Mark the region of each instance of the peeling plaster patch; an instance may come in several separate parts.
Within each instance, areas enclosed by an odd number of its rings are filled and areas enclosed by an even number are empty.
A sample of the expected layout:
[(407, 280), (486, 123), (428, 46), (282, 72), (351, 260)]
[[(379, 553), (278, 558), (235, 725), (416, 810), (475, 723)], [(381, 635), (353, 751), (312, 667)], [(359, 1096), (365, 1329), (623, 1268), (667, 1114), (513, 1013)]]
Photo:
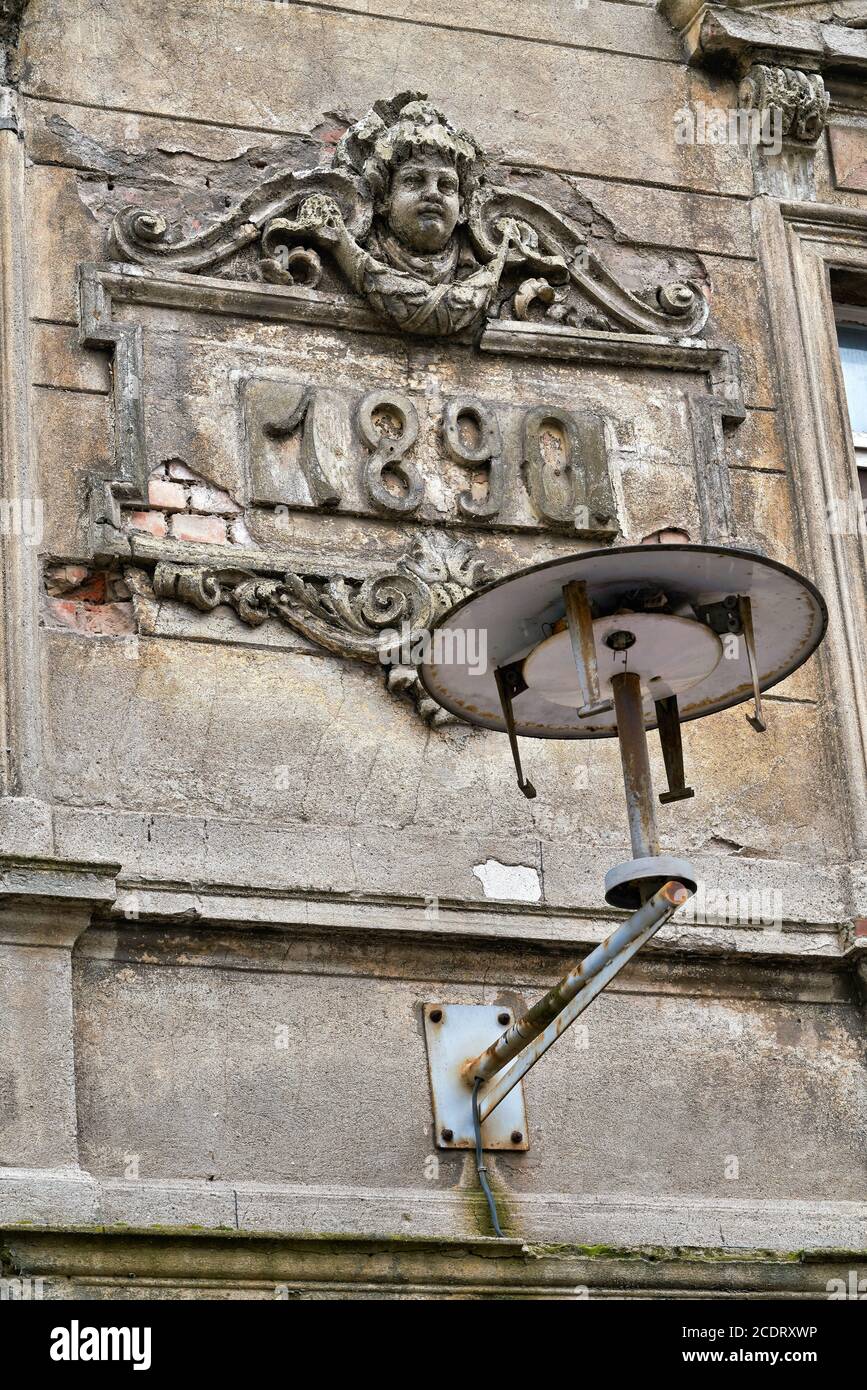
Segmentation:
[(521, 865), (505, 865), (494, 859), (489, 859), (483, 864), (474, 866), (472, 872), (481, 882), (485, 896), (490, 899), (507, 900), (526, 902), (539, 902), (543, 896), (538, 872), (535, 868)]

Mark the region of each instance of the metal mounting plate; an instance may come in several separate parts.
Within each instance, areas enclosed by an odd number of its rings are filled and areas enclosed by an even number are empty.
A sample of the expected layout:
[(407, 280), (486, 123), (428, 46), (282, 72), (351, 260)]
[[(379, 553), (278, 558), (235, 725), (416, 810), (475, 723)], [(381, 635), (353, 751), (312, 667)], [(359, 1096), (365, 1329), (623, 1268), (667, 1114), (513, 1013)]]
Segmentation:
[[(442, 1149), (474, 1149), (471, 1091), (459, 1074), (463, 1064), (483, 1051), (514, 1021), (512, 1013), (501, 1006), (463, 1005), (431, 1003), (424, 1006), (424, 1020), (433, 1106), (436, 1146)], [(518, 1083), (482, 1125), (482, 1140), (484, 1149), (518, 1152), (529, 1149), (527, 1117), (522, 1083)], [(505, 1023), (498, 1021), (507, 1011), (509, 1019)], [(513, 1133), (521, 1136), (519, 1140), (512, 1140)]]

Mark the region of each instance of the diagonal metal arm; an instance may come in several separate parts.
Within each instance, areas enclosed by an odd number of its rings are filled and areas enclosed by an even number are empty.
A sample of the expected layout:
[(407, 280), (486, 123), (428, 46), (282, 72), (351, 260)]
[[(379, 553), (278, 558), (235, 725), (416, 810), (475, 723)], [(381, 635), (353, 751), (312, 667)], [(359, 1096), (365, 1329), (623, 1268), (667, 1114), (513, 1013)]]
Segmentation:
[(468, 1062), (461, 1070), (468, 1086), (480, 1077), (492, 1083), (482, 1092), (479, 1109), (480, 1120), (484, 1120), (535, 1063), (637, 952), (692, 894), (691, 889), (675, 880), (666, 884), (528, 1011), (508, 1029), (483, 1053)]

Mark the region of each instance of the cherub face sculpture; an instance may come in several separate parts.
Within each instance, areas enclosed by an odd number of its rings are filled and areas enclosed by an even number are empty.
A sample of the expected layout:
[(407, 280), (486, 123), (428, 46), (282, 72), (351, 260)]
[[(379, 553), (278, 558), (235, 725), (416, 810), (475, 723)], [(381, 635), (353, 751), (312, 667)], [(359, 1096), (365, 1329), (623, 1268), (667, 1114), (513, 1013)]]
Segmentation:
[(387, 222), (393, 234), (410, 250), (422, 254), (436, 253), (444, 250), (453, 234), (461, 215), (461, 200), (459, 178), (453, 163), (438, 154), (419, 151), (393, 169), (385, 213)]
[(345, 133), (337, 149), (334, 168), (348, 168), (361, 177), (369, 190), (378, 219), (403, 248), (419, 256), (435, 256), (445, 251), (466, 216), (470, 198), (482, 172), (483, 154), (471, 136), (455, 127), (444, 113), (417, 93), (404, 93), (388, 102), (380, 102)]

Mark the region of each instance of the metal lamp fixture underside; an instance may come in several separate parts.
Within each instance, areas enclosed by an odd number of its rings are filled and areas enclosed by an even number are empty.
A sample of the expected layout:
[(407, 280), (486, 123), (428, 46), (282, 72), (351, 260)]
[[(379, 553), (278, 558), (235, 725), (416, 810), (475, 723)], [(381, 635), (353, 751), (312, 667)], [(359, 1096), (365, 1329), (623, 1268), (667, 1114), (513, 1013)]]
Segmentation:
[[(507, 732), (494, 671), (522, 662), (527, 688), (513, 696), (515, 731), (519, 736), (562, 739), (612, 737), (617, 735), (616, 716), (612, 707), (582, 718), (576, 697), (569, 699), (568, 684), (547, 695), (534, 680), (534, 668), (545, 664), (569, 675), (569, 633), (554, 631), (564, 620), (564, 586), (582, 580), (594, 612), (594, 632), (602, 688), (615, 669), (637, 670), (638, 651), (622, 660), (604, 644), (604, 636), (629, 624), (615, 619), (626, 609), (648, 630), (636, 639), (643, 661), (653, 656), (657, 667), (643, 678), (647, 729), (657, 725), (653, 700), (677, 693), (680, 722), (697, 719), (752, 698), (753, 687), (746, 641), (714, 653), (714, 639), (721, 635), (696, 617), (732, 598), (747, 597), (751, 604), (759, 690), (765, 691), (786, 678), (810, 656), (824, 636), (828, 611), (815, 586), (787, 566), (748, 551), (681, 544), (593, 550), (535, 566), (493, 583), (450, 610), (434, 628), (433, 659), (420, 666), (420, 680), (438, 703), (471, 724)], [(667, 597), (666, 609), (636, 613), (636, 596), (656, 593)], [(652, 620), (662, 616), (683, 619), (672, 634)], [(545, 643), (560, 647), (559, 662)], [(702, 660), (710, 667), (701, 675)]]

